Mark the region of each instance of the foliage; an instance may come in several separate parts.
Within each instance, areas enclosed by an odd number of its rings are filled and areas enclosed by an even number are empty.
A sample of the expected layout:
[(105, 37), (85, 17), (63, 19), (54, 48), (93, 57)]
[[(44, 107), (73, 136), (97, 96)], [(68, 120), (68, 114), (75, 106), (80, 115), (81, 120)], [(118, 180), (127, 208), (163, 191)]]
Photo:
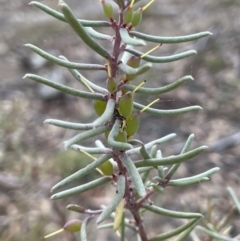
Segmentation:
[[(195, 50), (191, 50), (173, 55), (161, 57), (150, 55), (152, 51), (164, 44), (171, 44), (197, 40), (211, 34), (210, 32), (204, 32), (178, 37), (163, 37), (144, 34), (136, 31), (135, 28), (141, 23), (144, 11), (149, 7), (153, 0), (143, 7), (135, 8), (135, 0), (117, 0), (113, 1), (118, 8), (118, 19), (115, 19), (114, 10), (111, 3), (101, 0), (102, 9), (107, 21), (92, 21), (77, 19), (69, 7), (64, 1), (60, 0), (59, 4), (62, 14), (36, 1), (29, 3), (55, 18), (68, 24), (88, 47), (103, 58), (103, 64), (83, 63), (70, 62), (65, 56), (56, 57), (31, 44), (26, 44), (27, 47), (49, 61), (67, 68), (77, 81), (81, 83), (88, 91), (77, 90), (34, 74), (26, 74), (23, 78), (28, 78), (56, 89), (64, 93), (80, 98), (88, 99), (93, 101), (93, 107), (98, 117), (90, 123), (75, 123), (52, 119), (47, 119), (45, 123), (61, 127), (81, 131), (77, 135), (64, 142), (64, 146), (86, 155), (94, 161), (59, 182), (52, 189), (54, 193), (51, 198), (55, 200), (88, 191), (107, 183), (116, 187), (116, 192), (111, 201), (108, 205), (97, 210), (90, 210), (86, 207), (71, 204), (67, 206), (68, 210), (86, 214), (85, 220), (70, 220), (58, 233), (62, 231), (80, 232), (81, 240), (87, 240), (86, 228), (89, 221), (95, 218), (99, 229), (109, 228), (114, 230), (121, 240), (125, 240), (125, 229), (130, 229), (143, 241), (153, 241), (164, 240), (177, 236), (176, 240), (184, 240), (196, 226), (202, 217), (202, 213), (183, 212), (168, 210), (153, 204), (150, 200), (151, 195), (155, 193), (162, 193), (168, 186), (183, 187), (197, 184), (208, 180), (210, 176), (219, 170), (219, 168), (213, 168), (195, 176), (178, 179), (172, 178), (182, 163), (190, 160), (208, 148), (203, 146), (190, 150), (194, 135), (189, 136), (180, 154), (164, 157), (158, 148), (161, 143), (166, 142), (175, 137), (174, 133), (148, 143), (144, 143), (134, 137), (140, 127), (140, 119), (142, 111), (157, 116), (174, 116), (192, 111), (200, 110), (201, 106), (193, 106), (171, 110), (161, 110), (150, 107), (160, 99), (158, 98), (147, 106), (134, 101), (135, 95), (154, 96), (173, 90), (189, 80), (193, 80), (193, 76), (185, 76), (166, 86), (155, 88), (142, 87), (146, 81), (138, 85), (133, 84), (135, 79), (151, 69), (153, 63), (165, 63), (179, 60), (196, 54)], [(181, 226), (168, 232), (159, 234), (150, 238), (144, 226), (142, 215), (146, 210), (160, 215), (188, 220)], [(106, 73), (106, 86), (104, 87), (95, 84), (82, 75), (78, 70), (101, 71)], [(60, 188), (94, 171), (95, 169), (100, 173), (101, 177), (76, 187), (56, 192)], [(145, 46), (147, 42), (158, 43), (156, 47), (146, 53), (140, 52), (134, 48), (138, 46)], [(95, 138), (96, 147), (85, 147), (78, 143), (90, 138)], [(113, 32), (112, 36), (94, 30), (99, 27), (111, 28)], [(105, 49), (97, 40), (106, 40), (113, 49)], [(210, 235), (215, 232), (198, 225), (197, 229)], [(106, 145), (96, 139), (101, 133), (105, 135)], [(217, 233), (219, 240), (231, 240)], [(134, 221), (127, 219), (131, 212)], [(102, 222), (109, 219), (113, 221), (103, 224)], [(54, 234), (45, 236), (46, 239)], [(153, 179), (151, 174), (156, 173)]]

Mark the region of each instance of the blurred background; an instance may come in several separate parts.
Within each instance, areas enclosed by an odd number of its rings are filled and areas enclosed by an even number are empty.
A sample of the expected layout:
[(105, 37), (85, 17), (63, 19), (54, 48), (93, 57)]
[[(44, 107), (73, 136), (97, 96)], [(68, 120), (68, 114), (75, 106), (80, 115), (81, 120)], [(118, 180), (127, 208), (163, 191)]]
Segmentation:
[[(81, 205), (87, 208), (94, 208), (109, 202), (112, 190), (105, 187), (73, 197), (50, 202), (50, 189), (55, 183), (74, 172), (89, 162), (88, 158), (72, 151), (65, 151), (62, 142), (73, 136), (76, 132), (42, 124), (45, 119), (53, 118), (82, 123), (94, 120), (97, 116), (92, 112), (92, 102), (64, 95), (59, 92), (35, 83), (31, 80), (21, 78), (27, 73), (39, 74), (52, 80), (82, 89), (65, 68), (49, 63), (22, 45), (31, 43), (56, 56), (63, 55), (74, 62), (101, 63), (103, 59), (87, 48), (68, 26), (32, 6), (28, 6), (29, 0), (17, 0), (13, 1), (1, 0), (0, 17), (0, 140), (0, 241), (40, 240), (42, 236), (58, 229), (70, 218), (79, 216), (65, 209), (66, 205), (72, 203)], [(141, 128), (137, 137), (145, 142), (176, 132), (177, 137), (169, 142), (160, 146), (164, 156), (178, 154), (191, 133), (196, 134), (192, 148), (202, 145), (209, 145), (209, 150), (181, 167), (175, 177), (187, 177), (216, 166), (221, 168), (220, 172), (214, 175), (209, 182), (189, 188), (167, 188), (163, 194), (154, 197), (155, 204), (174, 210), (182, 210), (197, 211), (201, 209), (204, 214), (212, 210), (213, 221), (226, 216), (233, 204), (226, 189), (230, 185), (240, 198), (239, 186), (240, 182), (240, 97), (240, 0), (156, 0), (154, 4), (144, 12), (144, 20), (137, 30), (150, 34), (165, 36), (177, 36), (206, 31), (212, 31), (213, 35), (198, 41), (173, 45), (163, 45), (153, 54), (165, 56), (191, 49), (198, 50), (198, 55), (177, 62), (157, 65), (144, 77), (147, 81), (146, 86), (159, 87), (170, 83), (185, 75), (192, 75), (195, 80), (186, 83), (174, 91), (161, 95), (161, 101), (154, 106), (160, 109), (172, 109), (195, 105), (203, 106), (203, 110), (175, 117), (156, 118), (142, 113)], [(80, 19), (103, 19), (99, 0), (84, 1), (75, 0), (66, 0)], [(150, 236), (181, 225), (179, 221), (145, 214), (146, 224)], [(104, 85), (106, 78), (104, 73), (82, 71), (84, 75), (95, 83)], [(101, 232), (97, 238), (95, 231), (90, 233), (90, 240), (118, 240), (114, 232)], [(230, 235), (233, 237), (240, 233), (240, 222), (238, 212), (233, 212)], [(53, 240), (79, 240), (77, 235), (64, 233), (50, 239)], [(59, 11), (57, 0), (42, 0), (41, 2)], [(142, 104), (147, 104), (156, 97), (148, 98), (137, 97)], [(77, 183), (93, 179), (96, 174), (92, 174)], [(140, 51), (146, 51), (155, 45), (151, 44)], [(105, 47), (110, 49), (109, 43), (101, 42)], [(104, 28), (97, 29), (106, 33), (111, 33)], [(94, 139), (83, 143), (93, 145)]]

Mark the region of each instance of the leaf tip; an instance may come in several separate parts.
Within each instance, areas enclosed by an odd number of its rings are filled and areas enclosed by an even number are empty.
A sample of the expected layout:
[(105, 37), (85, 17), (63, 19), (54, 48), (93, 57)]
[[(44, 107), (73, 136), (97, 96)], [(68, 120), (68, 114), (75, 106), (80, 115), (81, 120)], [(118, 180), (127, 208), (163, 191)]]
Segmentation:
[(57, 199), (57, 195), (55, 194), (51, 196), (50, 199), (52, 200)]

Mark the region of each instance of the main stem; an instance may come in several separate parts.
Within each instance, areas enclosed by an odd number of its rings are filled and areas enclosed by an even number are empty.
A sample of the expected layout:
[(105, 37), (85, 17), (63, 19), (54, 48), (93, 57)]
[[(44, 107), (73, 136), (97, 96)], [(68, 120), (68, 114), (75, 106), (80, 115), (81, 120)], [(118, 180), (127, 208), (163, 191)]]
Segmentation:
[[(131, 187), (131, 180), (129, 180), (126, 169), (121, 162), (120, 158), (118, 156), (119, 152), (116, 152), (117, 155), (115, 155), (114, 160), (117, 162), (118, 166), (118, 171), (122, 173), (125, 177), (126, 179), (125, 196), (126, 203), (125, 207), (130, 210), (135, 220), (136, 226), (138, 227), (138, 231), (142, 241), (148, 241), (148, 239), (139, 210), (139, 205), (137, 205), (137, 201), (133, 190)], [(110, 62), (112, 77), (116, 78), (117, 70), (118, 72), (118, 60), (119, 56), (121, 53), (121, 38), (120, 33), (119, 31), (123, 23), (123, 14), (124, 8), (122, 8), (119, 13), (119, 17), (118, 24), (114, 23), (113, 27), (115, 31), (115, 40), (113, 48), (113, 52), (112, 54), (113, 58)]]

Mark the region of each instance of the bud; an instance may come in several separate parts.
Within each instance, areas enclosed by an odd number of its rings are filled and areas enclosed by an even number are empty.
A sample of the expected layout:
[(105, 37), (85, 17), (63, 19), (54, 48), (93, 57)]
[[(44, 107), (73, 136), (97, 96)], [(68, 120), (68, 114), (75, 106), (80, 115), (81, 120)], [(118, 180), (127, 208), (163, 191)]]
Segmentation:
[(73, 232), (79, 232), (81, 230), (82, 222), (82, 221), (77, 219), (73, 219), (68, 221), (67, 222), (63, 227), (63, 228), (52, 233), (43, 237), (43, 239), (46, 239), (53, 236), (66, 230), (66, 231)]
[(131, 56), (128, 60), (126, 64), (131, 67), (134, 68), (138, 68), (140, 64), (141, 58), (140, 58), (136, 56)]
[(108, 160), (109, 161), (107, 161), (100, 165), (99, 169), (101, 170), (103, 174), (109, 176), (113, 174), (114, 170), (112, 163)]
[(142, 8), (137, 9), (139, 10), (134, 11), (133, 18), (131, 22), (131, 26), (134, 27), (138, 26), (141, 22), (142, 20), (142, 11), (143, 13)]
[(73, 219), (68, 221), (67, 222), (64, 226), (63, 229), (70, 232), (76, 232), (80, 231), (82, 223), (82, 221), (77, 219)]
[(127, 24), (131, 23), (131, 22), (133, 18), (133, 11), (132, 7), (129, 7), (125, 9), (123, 13), (123, 20), (125, 24)]
[(127, 141), (127, 135), (126, 131), (121, 131), (123, 132), (119, 131), (118, 135), (115, 137), (115, 141), (120, 142), (126, 143)]
[[(136, 56), (131, 56), (131, 58), (127, 61), (127, 65), (133, 68), (138, 68), (140, 64), (141, 58), (140, 58)], [(137, 75), (127, 75), (126, 73), (126, 79), (129, 81), (134, 79)]]
[(107, 88), (110, 93), (114, 93), (115, 92), (117, 88), (117, 84), (115, 79), (113, 77), (109, 77), (107, 81)]
[(97, 115), (100, 116), (103, 114), (106, 108), (107, 103), (105, 101), (99, 100), (94, 100), (94, 109)]
[(108, 19), (112, 18), (113, 12), (113, 8), (111, 4), (103, 0), (101, 1), (103, 9), (103, 14), (104, 12), (105, 17), (110, 18)]
[(133, 96), (131, 92), (129, 92), (121, 96), (119, 100), (118, 107), (119, 114), (125, 118), (126, 118), (132, 113), (133, 107)]
[(73, 204), (69, 204), (66, 208), (69, 210), (74, 211), (80, 213), (85, 213), (86, 209), (81, 206)]
[(140, 113), (139, 111), (135, 111), (133, 112), (132, 112), (130, 116), (126, 119), (126, 130), (128, 138), (132, 136), (138, 131), (140, 123)]

